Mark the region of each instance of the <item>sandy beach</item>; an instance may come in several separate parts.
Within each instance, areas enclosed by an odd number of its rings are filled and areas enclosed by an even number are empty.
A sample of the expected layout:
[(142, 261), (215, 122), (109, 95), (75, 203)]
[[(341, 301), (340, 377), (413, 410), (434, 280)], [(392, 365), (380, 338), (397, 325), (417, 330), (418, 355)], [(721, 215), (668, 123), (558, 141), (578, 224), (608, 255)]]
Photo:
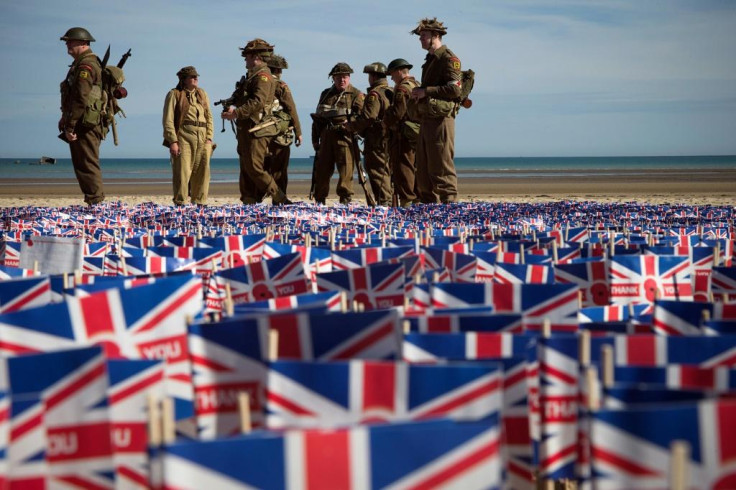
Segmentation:
[[(691, 204), (736, 205), (736, 170), (710, 170), (700, 172), (665, 170), (653, 175), (650, 171), (627, 171), (625, 175), (611, 175), (610, 171), (597, 175), (581, 177), (574, 172), (562, 172), (537, 178), (510, 177), (500, 171), (481, 178), (459, 176), (459, 200), (464, 201), (509, 201), (530, 202), (572, 200), (580, 201), (672, 203)], [(69, 179), (56, 180), (51, 183), (35, 179), (0, 179), (0, 206), (63, 206), (84, 203), (75, 179), (71, 174)], [(171, 204), (171, 188), (169, 184), (150, 181), (131, 182), (111, 180), (104, 181), (107, 200), (135, 204), (145, 202)], [(221, 205), (238, 203), (238, 183), (213, 183), (210, 188), (209, 205)], [(310, 182), (305, 180), (291, 180), (287, 194), (293, 201), (306, 201)], [(355, 202), (365, 202), (361, 188), (357, 182), (354, 182)], [(337, 200), (334, 190), (337, 177), (333, 177), (328, 204)]]

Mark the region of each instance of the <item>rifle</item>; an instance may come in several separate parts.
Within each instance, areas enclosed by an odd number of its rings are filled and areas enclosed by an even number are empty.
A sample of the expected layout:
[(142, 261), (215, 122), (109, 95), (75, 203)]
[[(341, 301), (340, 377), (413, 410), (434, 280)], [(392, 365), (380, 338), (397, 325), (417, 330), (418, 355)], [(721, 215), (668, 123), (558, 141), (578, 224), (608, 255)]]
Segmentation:
[[(235, 104), (235, 96), (225, 99), (221, 99), (213, 103), (215, 106), (222, 105), (223, 112), (226, 112), (228, 107)], [(225, 121), (226, 120), (222, 119), (222, 128), (221, 133), (226, 132), (225, 125)], [(233, 121), (230, 121), (232, 130), (235, 135), (235, 129)]]
[(318, 155), (319, 149), (315, 150), (315, 154), (313, 160), (313, 165), (311, 179), (311, 183), (308, 198), (310, 201), (314, 198), (315, 184), (316, 184), (315, 179), (315, 170), (318, 164)]
[[(112, 106), (113, 113), (110, 118), (111, 122), (114, 144), (118, 146), (118, 139), (117, 126), (115, 118), (115, 112), (120, 111), (125, 118), (125, 114), (115, 101), (111, 100), (109, 102)], [(127, 97), (127, 91), (124, 87), (120, 86), (113, 91), (113, 99), (121, 99)], [(123, 54), (116, 66), (121, 69), (123, 68), (127, 60), (131, 55), (131, 48), (129, 48), (127, 52)], [(110, 48), (108, 45), (108, 50), (105, 56), (105, 65), (106, 63)]]
[(361, 152), (358, 143), (359, 136), (354, 134), (352, 138), (353, 143), (352, 146), (354, 157), (356, 161), (356, 169), (358, 173), (358, 180), (364, 191), (366, 198), (366, 202), (368, 206), (375, 207), (377, 203), (370, 188), (366, 173), (362, 165), (361, 158)]

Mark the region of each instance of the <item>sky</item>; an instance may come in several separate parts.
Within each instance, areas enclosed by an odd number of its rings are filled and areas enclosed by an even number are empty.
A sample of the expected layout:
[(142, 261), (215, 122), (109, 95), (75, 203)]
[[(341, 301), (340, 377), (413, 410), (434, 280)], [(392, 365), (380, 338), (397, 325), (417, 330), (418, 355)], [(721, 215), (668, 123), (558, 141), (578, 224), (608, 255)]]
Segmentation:
[[(114, 64), (129, 47), (133, 50), (125, 68), (128, 97), (120, 102), (128, 117), (118, 119), (120, 146), (113, 146), (111, 134), (101, 147), (101, 158), (168, 158), (168, 150), (161, 145), (164, 95), (177, 83), (176, 72), (183, 66), (194, 65), (200, 74), (199, 82), (213, 101), (228, 97), (246, 68), (239, 49), (256, 36), (268, 40), (290, 64), (283, 76), (293, 93), (305, 135), (305, 144), (292, 150), (292, 157), (311, 157), (311, 117), (321, 91), (332, 83), (327, 75), (335, 62), (348, 62), (355, 71), (350, 82), (364, 92), (368, 84), (363, 65), (403, 57), (413, 64), (412, 74), (420, 79), (424, 55), (417, 37), (409, 33), (423, 17), (438, 17), (449, 30), (443, 41), (461, 60), (463, 68), (476, 72), (472, 109), (462, 109), (457, 118), (455, 147), (456, 157), (696, 155), (736, 154), (736, 0), (374, 0), (370, 2), (313, 0), (178, 0), (58, 1), (38, 0), (0, 0), (0, 80), (0, 158), (38, 158), (41, 154), (68, 159), (68, 146), (56, 138), (59, 115), (59, 85), (72, 61), (59, 38), (72, 26), (86, 27), (96, 39), (91, 48), (101, 57), (109, 43)], [(236, 141), (229, 128), (224, 132), (215, 107), (215, 158), (236, 158)]]

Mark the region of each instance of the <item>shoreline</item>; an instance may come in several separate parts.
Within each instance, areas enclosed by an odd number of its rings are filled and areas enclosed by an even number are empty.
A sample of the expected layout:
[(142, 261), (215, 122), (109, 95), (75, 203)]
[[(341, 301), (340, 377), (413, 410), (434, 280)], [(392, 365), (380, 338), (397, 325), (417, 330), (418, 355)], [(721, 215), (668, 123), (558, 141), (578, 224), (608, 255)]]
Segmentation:
[[(530, 202), (572, 200), (580, 201), (674, 203), (691, 204), (736, 205), (736, 169), (719, 170), (705, 169), (703, 171), (662, 170), (655, 173), (650, 170), (631, 170), (615, 173), (609, 171), (581, 174), (577, 170), (546, 172), (534, 177), (514, 177), (503, 171), (486, 172), (483, 177), (468, 177), (458, 172), (459, 201), (511, 201)], [(38, 206), (61, 206), (84, 203), (76, 179), (71, 175), (67, 178), (50, 180), (33, 178), (9, 179), (0, 178), (0, 207), (33, 205)], [(171, 182), (158, 179), (104, 179), (106, 200), (135, 204), (145, 202), (171, 204)], [(237, 182), (214, 182), (210, 184), (208, 205), (238, 204), (239, 191)], [(306, 201), (310, 185), (308, 179), (291, 179), (286, 193), (293, 201)], [(362, 189), (356, 179), (353, 184), (354, 202), (365, 202)], [(332, 178), (328, 202), (337, 201), (335, 193), (336, 177)]]

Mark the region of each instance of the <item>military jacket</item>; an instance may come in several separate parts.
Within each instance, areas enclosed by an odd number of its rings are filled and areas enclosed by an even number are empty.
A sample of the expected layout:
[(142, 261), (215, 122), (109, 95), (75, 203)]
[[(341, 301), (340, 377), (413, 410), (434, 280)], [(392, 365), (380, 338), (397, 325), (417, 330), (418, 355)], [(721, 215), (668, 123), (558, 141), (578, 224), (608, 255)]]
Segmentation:
[(427, 96), (450, 101), (459, 101), (461, 94), (462, 81), (461, 64), (459, 59), (447, 46), (443, 45), (433, 53), (428, 53), (422, 66), (422, 70), (421, 87), (426, 89)]
[(372, 86), (368, 88), (368, 93), (365, 97), (363, 107), (358, 117), (352, 126), (355, 131), (361, 132), (373, 128), (382, 129), (381, 123), (384, 117), (386, 111), (390, 105), (393, 98), (393, 90), (389, 87), (386, 78), (379, 78)]
[(101, 87), (102, 71), (100, 62), (96, 55), (90, 50), (86, 50), (76, 58), (70, 67), (65, 80), (61, 84), (61, 109), (65, 129), (73, 130), (84, 113), (89, 101), (90, 93), (95, 85)]
[[(344, 122), (350, 119), (361, 112), (363, 105), (365, 96), (361, 91), (351, 85), (341, 92), (336, 89), (333, 85), (321, 93), (317, 110), (312, 127), (312, 139), (313, 145), (317, 145), (320, 140), (320, 136), (323, 130), (329, 128), (336, 128)], [(325, 118), (324, 115), (334, 113), (343, 114), (336, 117)]]
[[(207, 140), (213, 140), (214, 128), (213, 117), (210, 110), (210, 102), (207, 94), (202, 88), (198, 87), (188, 96), (187, 91), (176, 88), (172, 89), (167, 95), (165, 100), (163, 117), (164, 137), (163, 145), (168, 147), (173, 143), (178, 141), (178, 133), (183, 121), (188, 120), (205, 124)], [(192, 97), (194, 103), (189, 102)]]
[(276, 80), (271, 73), (269, 68), (265, 65), (261, 65), (246, 76), (244, 85), (237, 88), (236, 92), (242, 91), (243, 93), (235, 95), (241, 96), (243, 101), (235, 110), (239, 124), (246, 123), (249, 121), (255, 124), (265, 115), (271, 112), (275, 98)]
[(401, 122), (405, 120), (409, 120), (413, 122), (418, 122), (419, 120), (414, 110), (410, 110), (410, 105), (416, 104), (411, 98), (411, 91), (420, 85), (413, 76), (409, 76), (400, 81), (396, 86), (394, 91), (392, 104), (386, 111), (384, 118), (385, 124), (389, 127), (395, 128)]
[(295, 136), (298, 138), (302, 135), (302, 131), (295, 103), (291, 92), (287, 84), (283, 81), (277, 78), (277, 83), (275, 93), (275, 97), (279, 100), (283, 110), (286, 113), (291, 117), (291, 122), (294, 129)]

